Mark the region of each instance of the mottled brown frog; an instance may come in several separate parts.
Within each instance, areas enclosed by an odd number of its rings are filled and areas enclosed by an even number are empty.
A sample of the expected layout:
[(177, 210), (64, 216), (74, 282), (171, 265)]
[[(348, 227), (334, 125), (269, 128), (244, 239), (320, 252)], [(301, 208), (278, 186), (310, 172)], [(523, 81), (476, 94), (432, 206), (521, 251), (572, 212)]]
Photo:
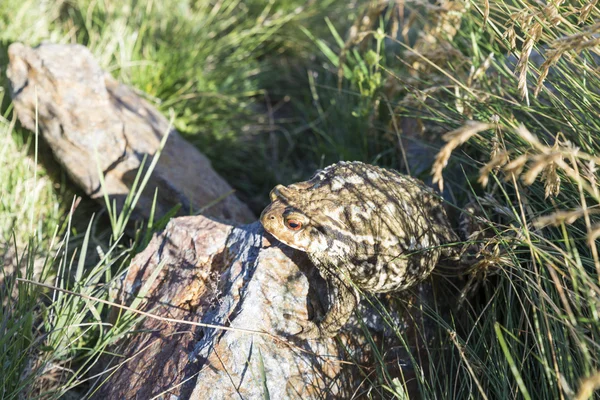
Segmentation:
[(451, 227), (439, 196), (419, 180), (393, 171), (359, 162), (339, 162), (317, 172), (310, 180), (286, 186), (278, 185), (270, 193), (272, 203), (262, 212), (260, 220), (265, 230), (284, 244), (306, 253), (329, 285), (330, 307), (321, 321), (311, 322), (297, 335), (302, 338), (333, 337), (346, 322), (358, 302), (358, 290), (376, 293), (404, 290), (428, 276), (441, 257), (456, 254), (455, 247), (447, 245), (459, 240)]

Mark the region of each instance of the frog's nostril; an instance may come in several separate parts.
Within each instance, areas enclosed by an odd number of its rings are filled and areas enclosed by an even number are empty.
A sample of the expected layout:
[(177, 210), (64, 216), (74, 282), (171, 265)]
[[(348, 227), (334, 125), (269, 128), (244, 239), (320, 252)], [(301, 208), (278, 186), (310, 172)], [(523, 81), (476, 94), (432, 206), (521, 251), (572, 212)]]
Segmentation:
[(275, 216), (272, 215), (271, 217), (270, 215), (270, 219), (273, 220), (275, 219)]

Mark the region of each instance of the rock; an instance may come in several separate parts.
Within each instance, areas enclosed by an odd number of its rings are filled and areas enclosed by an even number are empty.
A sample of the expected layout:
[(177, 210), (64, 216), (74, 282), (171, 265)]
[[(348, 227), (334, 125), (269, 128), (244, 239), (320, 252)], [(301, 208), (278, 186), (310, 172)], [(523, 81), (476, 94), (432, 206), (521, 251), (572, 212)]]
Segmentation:
[[(258, 223), (235, 227), (199, 216), (176, 218), (170, 222), (164, 232), (155, 236), (147, 248), (135, 258), (123, 283), (123, 303), (128, 304), (144, 284), (161, 265), (160, 273), (145, 296), (146, 302), (141, 308), (157, 316), (226, 326), (238, 330), (225, 330), (192, 326), (146, 318), (119, 348), (114, 351), (124, 355), (102, 365), (104, 370), (123, 363), (100, 388), (95, 399), (148, 399), (166, 391), (162, 398), (197, 399), (219, 399), (228, 398), (261, 399), (269, 396), (274, 399), (293, 398), (313, 399), (327, 397), (348, 398), (364, 384), (364, 376), (360, 376), (355, 365), (340, 360), (352, 360), (367, 369), (374, 367), (372, 348), (356, 321), (349, 323), (337, 338), (311, 341), (297, 341), (292, 334), (299, 332), (300, 323), (310, 317), (310, 304), (317, 303), (316, 297), (325, 293), (324, 281), (316, 279), (316, 269), (309, 264), (304, 254), (291, 249), (267, 237)], [(366, 325), (383, 325), (374, 311), (363, 306), (361, 310)], [(372, 332), (376, 346), (392, 349), (392, 342), (380, 343), (390, 335)], [(406, 365), (407, 356), (401, 363), (396, 352), (390, 365)], [(404, 378), (411, 375), (412, 369), (409, 364), (403, 370)], [(244, 330), (268, 332), (271, 336), (252, 333)]]
[[(102, 70), (87, 48), (80, 45), (43, 44), (32, 49), (17, 42), (9, 47), (9, 65), (7, 71), (15, 110), (22, 125), (31, 130), (35, 129), (36, 107), (42, 136), (49, 145), (55, 157), (75, 183), (93, 198), (104, 204), (103, 193), (100, 184), (97, 161), (105, 177), (105, 190), (120, 208), (131, 188), (143, 158), (147, 154), (146, 167), (150, 164), (151, 157), (157, 150), (161, 140), (169, 128), (169, 122), (155, 108), (135, 94), (132, 89), (118, 82)], [(156, 215), (160, 217), (177, 204), (181, 204), (181, 213), (200, 212), (204, 215), (239, 222), (248, 222), (256, 220), (249, 208), (234, 196), (232, 188), (212, 169), (209, 160), (171, 128), (169, 138), (150, 181), (135, 208), (132, 218), (148, 218), (155, 191), (158, 188)]]

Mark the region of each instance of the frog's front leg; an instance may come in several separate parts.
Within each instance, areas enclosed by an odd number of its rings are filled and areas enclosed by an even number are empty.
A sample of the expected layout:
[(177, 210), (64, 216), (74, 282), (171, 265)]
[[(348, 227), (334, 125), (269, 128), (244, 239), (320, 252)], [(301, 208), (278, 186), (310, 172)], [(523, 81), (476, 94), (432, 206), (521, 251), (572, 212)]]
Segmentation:
[(308, 339), (329, 338), (335, 336), (343, 326), (347, 322), (358, 302), (358, 292), (355, 288), (350, 279), (347, 270), (336, 268), (335, 274), (329, 271), (319, 270), (321, 274), (327, 282), (329, 302), (329, 308), (323, 318), (319, 321), (315, 322), (309, 321), (304, 325), (303, 330), (296, 335), (302, 339)]

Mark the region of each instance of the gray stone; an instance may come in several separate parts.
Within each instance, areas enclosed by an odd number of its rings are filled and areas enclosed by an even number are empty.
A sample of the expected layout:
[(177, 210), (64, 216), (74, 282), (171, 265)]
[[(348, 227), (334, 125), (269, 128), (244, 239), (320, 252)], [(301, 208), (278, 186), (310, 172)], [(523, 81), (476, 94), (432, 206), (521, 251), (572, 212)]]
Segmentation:
[[(162, 265), (160, 273), (145, 297), (142, 309), (158, 316), (225, 326), (237, 329), (233, 331), (171, 323), (148, 318), (114, 351), (124, 355), (103, 363), (103, 370), (122, 363), (96, 394), (96, 399), (147, 399), (164, 392), (162, 398), (201, 399), (220, 399), (229, 398), (262, 399), (268, 393), (273, 399), (296, 398), (308, 399), (325, 398), (348, 398), (365, 386), (354, 362), (368, 369), (374, 366), (372, 348), (356, 320), (350, 322), (335, 339), (300, 341), (294, 337), (309, 317), (311, 305), (325, 297), (324, 282), (313, 280), (318, 274), (303, 253), (291, 249), (266, 236), (259, 223), (235, 227), (198, 216), (177, 218), (171, 221), (163, 233), (155, 236), (146, 250), (136, 256), (123, 283), (122, 303), (128, 304), (156, 269)], [(391, 366), (403, 365), (402, 375), (409, 378), (413, 372), (406, 355), (391, 351), (390, 337), (381, 332), (383, 324), (372, 309), (363, 305), (360, 309), (367, 324), (379, 326), (372, 334), (375, 346), (387, 348), (392, 356)], [(398, 324), (404, 329), (420, 318), (413, 316)], [(263, 331), (274, 336), (251, 333), (244, 330)]]
[[(151, 105), (134, 93), (132, 89), (118, 82), (102, 70), (87, 48), (80, 45), (42, 44), (34, 49), (15, 42), (9, 48), (9, 65), (7, 71), (15, 110), (22, 125), (31, 130), (35, 129), (37, 108), (41, 135), (49, 145), (55, 157), (75, 183), (94, 199), (104, 204), (97, 163), (104, 174), (107, 194), (121, 207), (132, 186), (144, 155), (148, 155), (147, 166), (169, 127), (168, 120)], [(134, 211), (134, 218), (149, 218), (155, 189), (159, 189), (156, 213), (159, 218), (178, 203), (182, 205), (181, 213), (200, 212), (205, 215), (238, 222), (249, 222), (255, 219), (248, 207), (236, 198), (231, 187), (213, 170), (208, 159), (171, 128), (170, 136), (149, 182)]]

